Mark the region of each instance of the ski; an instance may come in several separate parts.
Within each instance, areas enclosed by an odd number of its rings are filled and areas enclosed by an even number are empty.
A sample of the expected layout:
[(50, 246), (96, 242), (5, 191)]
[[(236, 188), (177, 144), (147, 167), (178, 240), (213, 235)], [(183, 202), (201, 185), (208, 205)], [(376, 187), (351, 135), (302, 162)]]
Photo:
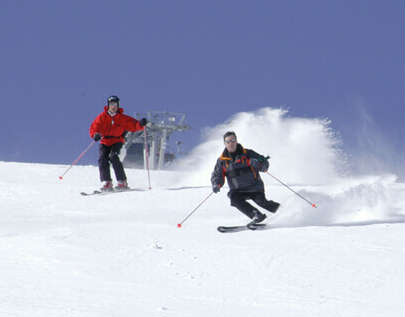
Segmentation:
[(83, 196), (103, 195), (107, 195), (111, 194), (127, 192), (136, 191), (146, 191), (146, 189), (138, 188), (127, 188), (129, 189), (121, 190), (116, 190), (106, 191), (94, 190), (94, 191), (89, 193), (87, 192), (81, 192), (80, 194)]
[(266, 228), (267, 225), (265, 224), (247, 224), (249, 225), (230, 226), (220, 226), (216, 229), (220, 232), (223, 233), (234, 232), (238, 232), (248, 230), (260, 230)]

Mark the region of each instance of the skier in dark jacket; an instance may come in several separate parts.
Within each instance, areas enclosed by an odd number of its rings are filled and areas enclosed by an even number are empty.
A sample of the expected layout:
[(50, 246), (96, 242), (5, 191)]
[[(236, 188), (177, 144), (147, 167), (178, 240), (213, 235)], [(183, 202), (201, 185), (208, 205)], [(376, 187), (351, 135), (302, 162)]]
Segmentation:
[(266, 172), (269, 166), (268, 159), (252, 150), (244, 149), (237, 141), (236, 133), (229, 131), (224, 136), (225, 149), (217, 161), (216, 165), (211, 177), (212, 188), (214, 193), (218, 193), (224, 184), (226, 178), (230, 189), (228, 196), (231, 202), (231, 206), (234, 206), (247, 216), (252, 219), (252, 224), (262, 222), (267, 216), (248, 203), (246, 200), (252, 200), (261, 207), (273, 213), (279, 208), (280, 204), (271, 200), (266, 200), (264, 189), (264, 184), (258, 172)]

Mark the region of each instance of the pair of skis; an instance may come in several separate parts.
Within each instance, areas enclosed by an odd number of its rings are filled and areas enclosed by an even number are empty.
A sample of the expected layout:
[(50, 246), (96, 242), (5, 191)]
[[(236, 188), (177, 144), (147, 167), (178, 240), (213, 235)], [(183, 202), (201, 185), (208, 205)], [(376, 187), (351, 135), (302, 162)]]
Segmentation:
[(266, 228), (268, 226), (265, 224), (259, 223), (257, 224), (251, 224), (236, 226), (221, 226), (217, 227), (217, 230), (222, 233), (234, 232), (238, 232), (248, 230), (253, 230), (251, 231), (258, 230), (262, 230)]
[(136, 191), (146, 191), (146, 189), (138, 188), (129, 188), (125, 189), (115, 189), (107, 191), (95, 190), (92, 192), (81, 192), (80, 194), (83, 196), (103, 195), (107, 195), (117, 193), (129, 192)]

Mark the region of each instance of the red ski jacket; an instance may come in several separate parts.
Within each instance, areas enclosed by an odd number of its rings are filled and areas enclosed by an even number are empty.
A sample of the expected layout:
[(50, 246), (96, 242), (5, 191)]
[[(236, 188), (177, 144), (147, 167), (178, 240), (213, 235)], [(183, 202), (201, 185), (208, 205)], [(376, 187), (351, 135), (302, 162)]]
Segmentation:
[(124, 143), (125, 141), (123, 136), (122, 136), (125, 131), (135, 132), (144, 129), (137, 120), (132, 117), (123, 114), (123, 109), (119, 108), (117, 113), (115, 116), (111, 116), (108, 112), (108, 106), (104, 106), (104, 112), (98, 115), (91, 125), (89, 132), (91, 138), (93, 138), (96, 133), (98, 133), (102, 135), (101, 144), (109, 146), (119, 142)]

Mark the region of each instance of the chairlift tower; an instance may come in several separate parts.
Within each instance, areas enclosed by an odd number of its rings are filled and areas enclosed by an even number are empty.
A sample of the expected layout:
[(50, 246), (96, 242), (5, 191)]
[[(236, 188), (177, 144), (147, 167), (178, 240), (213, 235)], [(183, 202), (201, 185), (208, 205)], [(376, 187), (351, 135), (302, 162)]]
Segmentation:
[[(143, 166), (146, 169), (146, 157), (149, 158), (149, 168), (155, 170), (160, 170), (164, 167), (165, 163), (172, 161), (176, 154), (168, 152), (168, 144), (170, 136), (174, 132), (183, 132), (189, 129), (190, 127), (184, 123), (186, 115), (184, 113), (164, 112), (153, 111), (155, 112), (139, 113), (135, 113), (135, 118), (139, 119), (144, 117), (148, 119), (148, 124), (146, 128), (147, 137), (146, 141), (149, 151), (149, 155), (147, 156), (145, 150), (145, 136), (144, 131), (131, 132), (127, 134), (125, 143), (121, 155), (121, 159), (126, 166), (139, 167)], [(177, 141), (178, 147), (182, 142)]]

